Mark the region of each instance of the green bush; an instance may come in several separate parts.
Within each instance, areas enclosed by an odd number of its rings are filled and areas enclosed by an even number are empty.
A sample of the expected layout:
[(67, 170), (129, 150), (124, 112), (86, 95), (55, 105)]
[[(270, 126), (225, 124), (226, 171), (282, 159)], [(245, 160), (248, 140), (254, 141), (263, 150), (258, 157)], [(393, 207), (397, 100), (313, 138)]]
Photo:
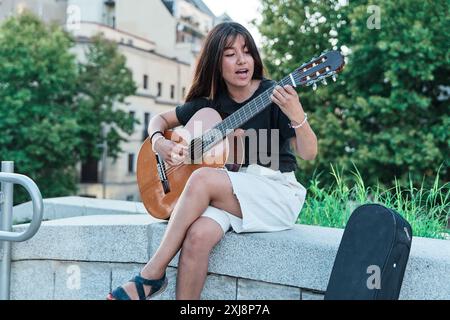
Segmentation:
[(447, 229), (447, 222), (450, 217), (449, 211), (450, 205), (450, 181), (439, 186), (439, 169), (433, 185), (430, 189), (424, 189), (423, 182), (419, 188), (414, 187), (413, 181), (409, 179), (409, 186), (404, 188), (397, 180), (392, 188), (384, 189), (378, 185), (374, 187), (367, 187), (358, 169), (354, 167), (351, 178), (344, 178), (343, 171), (340, 172), (331, 165), (331, 174), (335, 181), (332, 185), (327, 187), (321, 186), (320, 174), (312, 179), (309, 187), (305, 204), (299, 216), (298, 223), (333, 227), (344, 228), (353, 210), (360, 205), (368, 203), (377, 203), (396, 210), (411, 224), (414, 236), (437, 238), (446, 238), (450, 235)]

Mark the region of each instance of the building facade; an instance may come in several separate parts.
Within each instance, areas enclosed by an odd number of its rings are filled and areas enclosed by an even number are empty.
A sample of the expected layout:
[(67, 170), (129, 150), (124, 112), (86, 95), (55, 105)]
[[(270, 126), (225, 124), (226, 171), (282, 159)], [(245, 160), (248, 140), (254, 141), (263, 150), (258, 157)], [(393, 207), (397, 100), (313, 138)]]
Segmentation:
[(201, 0), (176, 0), (172, 1), (150, 0), (0, 0), (0, 21), (8, 17), (19, 13), (26, 9), (33, 12), (46, 22), (55, 22), (65, 26), (76, 38), (78, 45), (73, 49), (79, 59), (83, 58), (91, 37), (99, 33), (118, 44), (119, 51), (126, 57), (127, 65), (131, 70), (138, 89), (135, 95), (127, 98), (125, 104), (117, 104), (116, 108), (124, 110), (138, 119), (140, 124), (136, 125), (133, 135), (127, 136), (128, 142), (121, 146), (124, 151), (115, 161), (106, 157), (101, 161), (79, 165), (80, 178), (79, 195), (93, 197), (126, 200), (140, 200), (136, 177), (136, 166), (139, 149), (147, 135), (147, 127), (150, 120), (156, 114), (173, 109), (177, 105), (182, 103), (192, 80), (193, 68), (202, 40), (214, 24), (214, 16)]

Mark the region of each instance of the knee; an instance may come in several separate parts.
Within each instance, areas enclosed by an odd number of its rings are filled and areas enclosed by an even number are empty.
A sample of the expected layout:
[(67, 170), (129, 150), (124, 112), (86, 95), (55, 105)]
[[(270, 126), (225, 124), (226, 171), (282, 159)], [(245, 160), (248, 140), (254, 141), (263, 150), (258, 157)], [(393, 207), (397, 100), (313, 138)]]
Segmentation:
[(212, 172), (210, 171), (215, 169), (213, 169), (205, 167), (203, 167), (194, 171), (189, 178), (186, 184), (185, 188), (185, 192), (195, 195), (195, 194), (200, 195), (208, 194), (207, 193), (209, 189), (208, 176), (211, 177)]
[(189, 228), (184, 241), (182, 250), (184, 255), (191, 257), (195, 257), (201, 254), (208, 254), (210, 252), (217, 242), (217, 235), (207, 229), (203, 228), (196, 227), (192, 228)]

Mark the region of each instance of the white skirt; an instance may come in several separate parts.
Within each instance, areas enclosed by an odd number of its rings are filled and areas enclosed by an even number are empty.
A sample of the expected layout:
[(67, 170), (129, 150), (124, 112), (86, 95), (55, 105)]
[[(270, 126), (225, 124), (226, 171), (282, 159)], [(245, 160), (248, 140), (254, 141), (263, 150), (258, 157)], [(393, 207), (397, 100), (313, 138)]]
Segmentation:
[(233, 192), (237, 198), (240, 204), (242, 215), (242, 219), (226, 211), (210, 206), (206, 209), (202, 216), (208, 217), (216, 221), (221, 227), (225, 233), (232, 228), (236, 233), (249, 232), (269, 232), (285, 230), (293, 227), (303, 206), (306, 194), (306, 190), (296, 179), (294, 172), (286, 172), (282, 173), (256, 164), (252, 164), (247, 167), (243, 167), (237, 172), (233, 172), (223, 169), (227, 172), (233, 187)]

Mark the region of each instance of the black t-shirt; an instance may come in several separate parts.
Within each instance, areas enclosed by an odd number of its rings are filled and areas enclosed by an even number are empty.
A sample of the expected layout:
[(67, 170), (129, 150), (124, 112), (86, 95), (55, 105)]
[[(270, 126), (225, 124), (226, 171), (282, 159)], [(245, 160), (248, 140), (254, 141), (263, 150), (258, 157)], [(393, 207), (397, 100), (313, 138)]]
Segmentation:
[[(289, 142), (290, 138), (295, 137), (295, 130), (289, 127), (290, 122), (288, 118), (280, 109), (276, 104), (272, 103), (270, 105), (247, 122), (239, 127), (244, 130), (255, 129), (257, 141), (256, 148), (249, 148), (250, 137), (245, 139), (245, 155), (244, 166), (254, 163), (283, 172), (295, 171), (297, 167), (296, 159), (293, 153)], [(185, 125), (194, 114), (199, 110), (205, 107), (210, 107), (217, 110), (221, 115), (223, 119), (236, 111), (269, 88), (275, 84), (274, 80), (263, 79), (259, 87), (249, 99), (241, 103), (236, 102), (230, 98), (227, 92), (221, 92), (213, 102), (205, 98), (197, 98), (182, 105), (176, 107), (176, 116), (181, 124)], [(250, 151), (256, 149), (256, 154)], [(274, 144), (277, 143), (278, 147)]]

